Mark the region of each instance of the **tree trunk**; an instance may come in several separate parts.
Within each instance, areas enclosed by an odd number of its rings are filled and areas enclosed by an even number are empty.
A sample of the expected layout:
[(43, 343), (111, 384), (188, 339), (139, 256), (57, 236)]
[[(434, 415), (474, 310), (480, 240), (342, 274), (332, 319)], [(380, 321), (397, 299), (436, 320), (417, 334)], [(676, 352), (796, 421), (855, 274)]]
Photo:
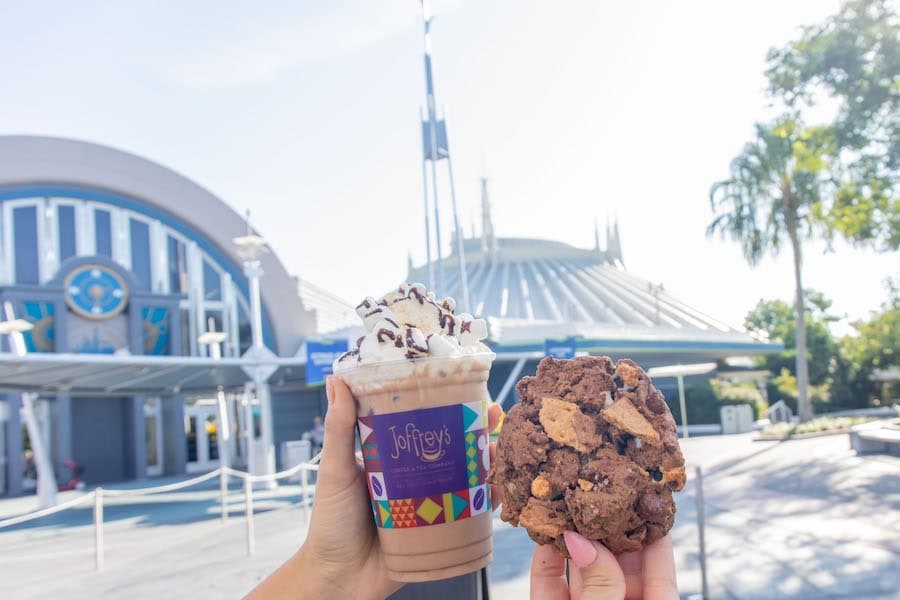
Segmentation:
[(793, 262), (795, 282), (796, 356), (796, 374), (798, 393), (798, 415), (802, 423), (811, 419), (814, 415), (812, 405), (808, 391), (809, 381), (807, 353), (807, 341), (803, 290), (801, 278), (802, 255), (798, 231), (798, 221), (796, 210), (792, 207), (787, 207), (787, 220), (788, 232), (793, 252)]

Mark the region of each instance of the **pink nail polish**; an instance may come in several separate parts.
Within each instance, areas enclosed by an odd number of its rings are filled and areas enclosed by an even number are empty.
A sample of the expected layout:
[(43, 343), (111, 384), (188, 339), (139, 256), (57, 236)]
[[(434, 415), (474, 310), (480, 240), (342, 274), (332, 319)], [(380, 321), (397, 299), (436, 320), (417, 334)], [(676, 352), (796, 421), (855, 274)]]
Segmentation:
[(591, 542), (576, 532), (567, 531), (563, 533), (565, 542), (573, 563), (580, 568), (585, 568), (592, 564), (596, 559), (597, 555), (597, 551)]

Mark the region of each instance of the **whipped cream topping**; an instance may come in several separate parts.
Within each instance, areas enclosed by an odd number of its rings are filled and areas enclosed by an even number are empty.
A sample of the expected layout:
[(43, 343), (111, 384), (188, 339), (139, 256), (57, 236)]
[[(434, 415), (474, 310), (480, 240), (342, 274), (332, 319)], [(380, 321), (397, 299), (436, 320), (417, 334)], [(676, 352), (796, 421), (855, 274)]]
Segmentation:
[(355, 308), (366, 329), (366, 334), (356, 341), (356, 348), (345, 353), (334, 362), (333, 371), (337, 373), (347, 371), (359, 365), (431, 357), (463, 356), (491, 352), (482, 341), (487, 337), (487, 326), (484, 319), (476, 319), (469, 313), (454, 314), (455, 300), (449, 297), (439, 300), (420, 283), (402, 284), (396, 291), (388, 293), (378, 300), (369, 296)]

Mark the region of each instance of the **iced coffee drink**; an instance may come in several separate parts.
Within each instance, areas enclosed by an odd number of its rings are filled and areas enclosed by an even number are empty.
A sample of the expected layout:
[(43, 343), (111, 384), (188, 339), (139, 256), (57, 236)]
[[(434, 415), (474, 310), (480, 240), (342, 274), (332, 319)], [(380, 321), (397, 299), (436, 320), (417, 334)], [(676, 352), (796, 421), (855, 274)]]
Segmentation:
[(335, 361), (334, 373), (348, 384), (357, 402), (359, 433), (373, 514), (390, 578), (399, 581), (426, 581), (458, 576), (484, 567), (492, 560), (492, 520), (489, 489), (485, 481), (489, 470), (487, 407), (489, 400), (486, 382), (494, 354), (481, 342), (487, 335), (486, 323), (467, 314), (455, 315), (453, 299), (438, 300), (420, 284), (405, 285), (378, 300), (369, 297), (356, 308), (366, 326), (366, 334), (357, 340), (356, 347)]

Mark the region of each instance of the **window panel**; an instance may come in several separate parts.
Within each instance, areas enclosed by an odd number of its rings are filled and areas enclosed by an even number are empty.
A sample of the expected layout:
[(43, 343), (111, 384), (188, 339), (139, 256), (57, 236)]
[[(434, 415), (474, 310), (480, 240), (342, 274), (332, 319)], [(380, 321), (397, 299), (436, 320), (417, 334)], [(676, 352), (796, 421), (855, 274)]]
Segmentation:
[(25, 284), (39, 284), (39, 260), (37, 226), (37, 209), (34, 205), (24, 207), (16, 207), (12, 210), (14, 251), (15, 279), (16, 283)]
[(143, 307), (141, 311), (143, 338), (143, 349), (145, 355), (166, 355), (170, 354), (169, 310), (164, 307)]
[(184, 244), (170, 234), (167, 238), (168, 266), (168, 273), (170, 289), (171, 293), (186, 293), (187, 289), (187, 270), (186, 249)]
[(130, 219), (130, 231), (132, 271), (138, 281), (142, 283), (147, 290), (152, 289), (149, 225), (145, 222), (135, 219)]
[(61, 262), (76, 255), (76, 236), (75, 213), (75, 207), (70, 205), (60, 205), (57, 210), (59, 257)]
[(109, 210), (95, 209), (94, 215), (95, 219), (96, 254), (106, 256), (112, 258), (112, 245), (111, 216)]
[(191, 325), (190, 327), (191, 318), (189, 309), (180, 309), (181, 328), (181, 354), (186, 355), (190, 355), (192, 346), (191, 331)]
[(238, 328), (239, 354), (242, 355), (252, 346), (252, 328), (249, 315), (245, 310), (243, 306), (239, 302), (238, 307)]
[(221, 277), (208, 261), (203, 260), (203, 278), (204, 298), (207, 300), (222, 300)]

